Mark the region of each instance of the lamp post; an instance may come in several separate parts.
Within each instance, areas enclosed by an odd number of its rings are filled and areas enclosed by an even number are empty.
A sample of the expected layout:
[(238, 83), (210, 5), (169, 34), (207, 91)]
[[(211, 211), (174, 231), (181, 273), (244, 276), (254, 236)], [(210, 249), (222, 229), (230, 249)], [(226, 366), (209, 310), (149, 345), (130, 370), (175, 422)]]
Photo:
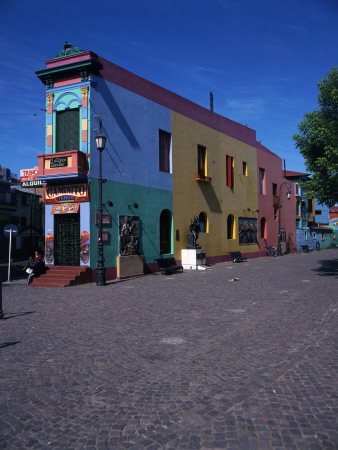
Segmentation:
[(102, 152), (105, 147), (106, 137), (102, 133), (102, 119), (99, 115), (99, 135), (96, 136), (96, 145), (99, 152), (99, 179), (98, 177), (99, 185), (99, 232), (98, 247), (97, 270), (97, 278), (96, 282), (97, 286), (102, 286), (106, 285), (105, 276), (105, 271), (103, 251), (102, 230), (102, 213), (103, 209), (102, 200), (102, 184), (106, 181), (102, 177)]
[(279, 228), (278, 235), (278, 243), (277, 256), (282, 256), (281, 237), (281, 209), (282, 205), (281, 204), (281, 194), (283, 186), (287, 186), (288, 190), (287, 195), (286, 194), (288, 201), (291, 197), (291, 187), (290, 183), (286, 182), (283, 182), (280, 186), (279, 190), (278, 203), (278, 213), (279, 219), (278, 224)]

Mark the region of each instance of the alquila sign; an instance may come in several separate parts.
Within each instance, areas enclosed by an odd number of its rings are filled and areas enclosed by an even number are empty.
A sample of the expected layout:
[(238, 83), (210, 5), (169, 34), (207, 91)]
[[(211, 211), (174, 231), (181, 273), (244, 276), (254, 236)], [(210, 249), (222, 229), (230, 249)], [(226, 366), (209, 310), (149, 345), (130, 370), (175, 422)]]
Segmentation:
[(45, 186), (44, 193), (45, 204), (50, 204), (66, 202), (85, 202), (89, 201), (89, 197), (88, 182), (84, 183), (80, 183), (65, 185), (55, 185)]

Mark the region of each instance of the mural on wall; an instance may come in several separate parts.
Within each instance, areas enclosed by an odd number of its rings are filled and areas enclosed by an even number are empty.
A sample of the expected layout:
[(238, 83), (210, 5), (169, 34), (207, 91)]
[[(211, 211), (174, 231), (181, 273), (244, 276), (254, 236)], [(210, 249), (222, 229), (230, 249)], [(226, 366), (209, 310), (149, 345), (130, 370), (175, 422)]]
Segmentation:
[(119, 224), (120, 246), (120, 256), (134, 255), (140, 253), (139, 244), (139, 240), (140, 220), (138, 216), (119, 216)]
[(239, 231), (239, 244), (253, 244), (258, 243), (258, 220), (255, 218), (238, 217)]
[(53, 263), (54, 259), (54, 236), (52, 233), (48, 233), (45, 238), (45, 260), (47, 264), (49, 264)]
[(90, 241), (90, 237), (89, 232), (85, 231), (83, 231), (80, 236), (80, 258), (82, 262), (82, 263), (87, 264), (89, 261), (89, 257)]

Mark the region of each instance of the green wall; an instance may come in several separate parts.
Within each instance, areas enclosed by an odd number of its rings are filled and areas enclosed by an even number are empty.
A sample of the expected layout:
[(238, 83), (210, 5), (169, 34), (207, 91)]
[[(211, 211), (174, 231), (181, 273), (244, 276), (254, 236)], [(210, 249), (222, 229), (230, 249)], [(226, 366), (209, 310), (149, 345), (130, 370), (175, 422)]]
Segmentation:
[[(103, 225), (103, 230), (109, 230), (109, 241), (104, 244), (105, 267), (116, 267), (116, 257), (119, 256), (119, 216), (139, 216), (141, 224), (140, 231), (140, 238), (141, 252), (144, 257), (144, 263), (149, 264), (154, 263), (155, 259), (160, 257), (160, 239), (159, 230), (160, 214), (164, 209), (168, 209), (172, 214), (172, 192), (170, 191), (110, 181), (106, 181), (102, 189), (103, 213), (107, 213), (111, 214), (111, 226)], [(90, 178), (90, 205), (91, 210), (90, 219), (90, 254), (91, 268), (96, 269), (98, 255), (97, 248), (97, 239), (98, 225), (95, 224), (95, 212), (98, 212), (99, 202), (99, 184), (97, 178)], [(130, 208), (127, 206), (133, 203), (138, 203), (138, 208)], [(113, 207), (108, 205), (108, 201), (113, 202)], [(173, 247), (173, 237), (172, 239), (172, 249)]]

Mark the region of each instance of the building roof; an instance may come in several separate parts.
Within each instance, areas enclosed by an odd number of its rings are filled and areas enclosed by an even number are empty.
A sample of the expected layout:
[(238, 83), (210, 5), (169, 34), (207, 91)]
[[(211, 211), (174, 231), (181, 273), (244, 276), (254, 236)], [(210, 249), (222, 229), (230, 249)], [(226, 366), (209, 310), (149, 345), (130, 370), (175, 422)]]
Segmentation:
[(21, 192), (24, 193), (32, 195), (41, 196), (40, 194), (37, 194), (28, 189), (26, 189), (16, 185), (12, 185), (11, 188), (11, 190), (16, 190)]
[(338, 206), (332, 206), (334, 207), (330, 207), (329, 210), (330, 213), (338, 213)]
[(306, 176), (310, 176), (309, 174), (300, 172), (293, 171), (287, 170), (284, 171), (284, 176), (287, 177), (295, 177)]

